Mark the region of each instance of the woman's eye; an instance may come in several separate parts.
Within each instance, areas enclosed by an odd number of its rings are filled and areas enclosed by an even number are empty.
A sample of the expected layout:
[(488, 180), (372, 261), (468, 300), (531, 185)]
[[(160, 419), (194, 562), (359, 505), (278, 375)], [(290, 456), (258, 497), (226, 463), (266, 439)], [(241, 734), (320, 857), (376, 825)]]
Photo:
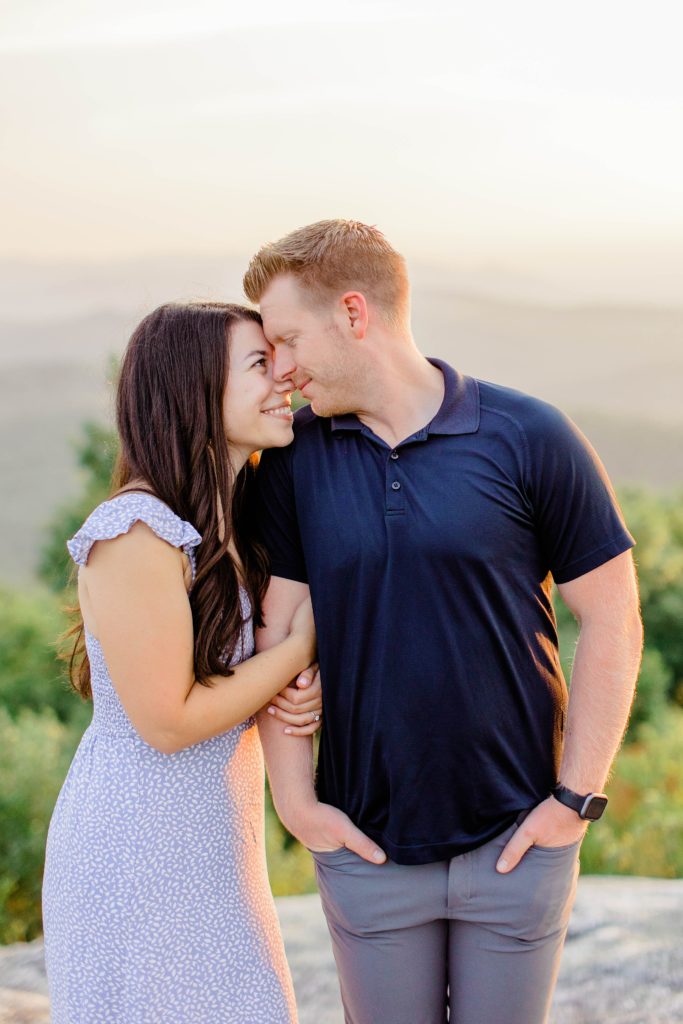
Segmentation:
[(254, 366), (259, 366), (266, 367), (267, 365), (267, 359), (268, 358), (264, 357), (255, 362)]

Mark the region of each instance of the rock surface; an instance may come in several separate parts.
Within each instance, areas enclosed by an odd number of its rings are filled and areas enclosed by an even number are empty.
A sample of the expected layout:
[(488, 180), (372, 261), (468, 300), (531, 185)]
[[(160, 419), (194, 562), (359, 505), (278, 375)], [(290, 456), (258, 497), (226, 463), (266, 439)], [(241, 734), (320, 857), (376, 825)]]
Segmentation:
[[(551, 1017), (551, 1024), (675, 1024), (683, 1021), (683, 880), (668, 880), (587, 876), (581, 879)], [(344, 1024), (327, 930), (317, 895), (280, 898), (277, 902), (299, 1004), (300, 1024)], [(0, 948), (0, 1024), (47, 1024), (49, 1016), (41, 941)]]

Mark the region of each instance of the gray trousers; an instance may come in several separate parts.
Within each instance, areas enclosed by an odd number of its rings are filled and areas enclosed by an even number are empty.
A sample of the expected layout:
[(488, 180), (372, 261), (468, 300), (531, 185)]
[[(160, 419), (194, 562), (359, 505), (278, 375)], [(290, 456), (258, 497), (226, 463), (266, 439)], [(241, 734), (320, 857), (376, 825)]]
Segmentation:
[(543, 1024), (547, 1019), (578, 878), (580, 842), (557, 848), (532, 847), (513, 871), (505, 876), (496, 872), (495, 861), (518, 825), (513, 825), (498, 837), (474, 851), (444, 861), (408, 867), (389, 861), (377, 867), (345, 849), (314, 854), (317, 880), (333, 946), (347, 1024), (511, 1024)]

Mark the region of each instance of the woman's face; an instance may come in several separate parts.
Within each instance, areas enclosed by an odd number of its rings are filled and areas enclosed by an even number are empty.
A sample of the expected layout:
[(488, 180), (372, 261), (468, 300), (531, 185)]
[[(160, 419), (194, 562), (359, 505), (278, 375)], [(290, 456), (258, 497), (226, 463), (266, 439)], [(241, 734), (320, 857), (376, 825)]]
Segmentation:
[(273, 350), (258, 323), (251, 321), (237, 321), (231, 329), (228, 379), (223, 398), (223, 421), (235, 471), (239, 470), (253, 453), (265, 448), (287, 446), (293, 439), (293, 416), (290, 406), (292, 384), (287, 380), (276, 385), (273, 378)]

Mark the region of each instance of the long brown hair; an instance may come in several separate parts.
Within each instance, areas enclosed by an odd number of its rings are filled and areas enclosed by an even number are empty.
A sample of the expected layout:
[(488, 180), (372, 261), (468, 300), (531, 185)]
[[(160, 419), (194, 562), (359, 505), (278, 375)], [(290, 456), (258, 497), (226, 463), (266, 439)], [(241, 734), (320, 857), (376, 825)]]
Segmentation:
[[(239, 556), (256, 623), (261, 624), (261, 604), (268, 580), (267, 556), (255, 536), (252, 510), (255, 458), (248, 462), (235, 478), (231, 468), (223, 416), (223, 398), (229, 370), (229, 340), (232, 327), (239, 321), (262, 322), (258, 312), (245, 307), (215, 301), (162, 305), (146, 317), (134, 331), (123, 358), (117, 388), (116, 413), (120, 450), (112, 481), (112, 494), (140, 479), (181, 518), (191, 523), (203, 537), (197, 551), (196, 577), (189, 596), (194, 626), (194, 670), (197, 681), (206, 684), (210, 674), (230, 675), (229, 662), (239, 638), (242, 624), (238, 571), (228, 549), (231, 538)], [(91, 697), (90, 668), (85, 647), (81, 614), (72, 632), (77, 638), (70, 659), (70, 676), (73, 687), (84, 697)]]

